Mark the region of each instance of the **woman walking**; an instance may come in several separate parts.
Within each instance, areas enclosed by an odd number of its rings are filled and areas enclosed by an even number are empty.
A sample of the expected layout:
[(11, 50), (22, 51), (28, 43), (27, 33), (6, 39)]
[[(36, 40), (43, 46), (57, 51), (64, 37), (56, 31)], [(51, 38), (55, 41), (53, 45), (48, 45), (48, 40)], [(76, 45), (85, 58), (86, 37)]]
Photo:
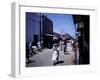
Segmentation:
[(52, 58), (53, 64), (54, 65), (58, 62), (59, 58), (59, 48), (56, 43), (55, 45), (54, 43), (53, 48), (53, 54)]

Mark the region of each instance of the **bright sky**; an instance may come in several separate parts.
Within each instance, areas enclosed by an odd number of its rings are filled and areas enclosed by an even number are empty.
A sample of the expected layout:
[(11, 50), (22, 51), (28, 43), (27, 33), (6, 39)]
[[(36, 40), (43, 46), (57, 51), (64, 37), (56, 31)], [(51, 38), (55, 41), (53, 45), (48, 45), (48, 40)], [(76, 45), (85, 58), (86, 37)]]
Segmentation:
[(65, 33), (69, 33), (71, 36), (75, 37), (75, 29), (73, 21), (73, 18), (71, 14), (57, 14), (45, 13), (45, 14), (49, 19), (53, 21), (53, 29), (55, 32), (62, 33), (62, 32)]

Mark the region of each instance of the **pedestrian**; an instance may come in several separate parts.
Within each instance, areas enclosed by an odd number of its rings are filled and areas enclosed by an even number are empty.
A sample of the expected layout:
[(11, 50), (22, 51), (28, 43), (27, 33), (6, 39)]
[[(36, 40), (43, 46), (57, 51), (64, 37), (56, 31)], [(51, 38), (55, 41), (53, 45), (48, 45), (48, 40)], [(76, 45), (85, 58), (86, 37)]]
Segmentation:
[(79, 45), (77, 41), (74, 41), (73, 46), (75, 54), (75, 64), (79, 64)]
[(57, 46), (57, 62), (59, 61), (59, 57), (60, 53), (59, 55), (60, 48), (58, 44)]
[(68, 47), (67, 49), (68, 45), (68, 39), (67, 39), (65, 40), (64, 41), (64, 52), (65, 56), (66, 54), (70, 54), (68, 52)]
[(41, 51), (41, 44), (38, 40), (37, 47), (38, 45), (38, 51)]
[(73, 45), (74, 41), (72, 39), (70, 42), (72, 47), (73, 47)]
[(32, 49), (32, 42), (29, 42), (28, 46), (29, 48), (29, 56), (33, 56)]
[(59, 49), (56, 43), (55, 45), (54, 43), (53, 48), (53, 54), (52, 58), (53, 64), (54, 65), (58, 62), (59, 58)]
[(64, 47), (64, 43), (61, 39), (60, 42), (61, 51), (62, 51)]
[(64, 55), (66, 52), (66, 39), (64, 42)]
[(44, 45), (42, 44), (44, 44), (42, 40), (41, 43), (41, 49), (43, 49)]
[(26, 56), (27, 62), (28, 64), (31, 60), (28, 58), (30, 57), (29, 54), (30, 53), (29, 48), (29, 43), (27, 41), (26, 46)]

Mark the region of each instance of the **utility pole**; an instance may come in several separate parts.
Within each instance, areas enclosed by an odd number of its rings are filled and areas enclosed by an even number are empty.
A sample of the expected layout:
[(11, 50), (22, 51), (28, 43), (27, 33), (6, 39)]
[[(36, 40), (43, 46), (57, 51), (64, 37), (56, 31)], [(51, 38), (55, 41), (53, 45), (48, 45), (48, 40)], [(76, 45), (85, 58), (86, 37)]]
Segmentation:
[(40, 43), (41, 41), (43, 36), (42, 35), (42, 13), (40, 13)]

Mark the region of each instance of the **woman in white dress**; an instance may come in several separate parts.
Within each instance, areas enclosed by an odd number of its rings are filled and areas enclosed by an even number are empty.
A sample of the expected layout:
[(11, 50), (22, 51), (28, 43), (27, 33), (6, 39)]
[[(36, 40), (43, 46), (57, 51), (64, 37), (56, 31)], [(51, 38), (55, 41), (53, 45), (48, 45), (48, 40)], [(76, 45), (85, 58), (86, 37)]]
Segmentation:
[(56, 49), (53, 53), (52, 59), (53, 63), (53, 65), (55, 65), (57, 58), (57, 53)]
[(57, 63), (59, 59), (59, 49), (57, 45), (54, 45), (53, 48), (53, 55), (52, 58), (53, 64), (54, 66), (56, 62)]

